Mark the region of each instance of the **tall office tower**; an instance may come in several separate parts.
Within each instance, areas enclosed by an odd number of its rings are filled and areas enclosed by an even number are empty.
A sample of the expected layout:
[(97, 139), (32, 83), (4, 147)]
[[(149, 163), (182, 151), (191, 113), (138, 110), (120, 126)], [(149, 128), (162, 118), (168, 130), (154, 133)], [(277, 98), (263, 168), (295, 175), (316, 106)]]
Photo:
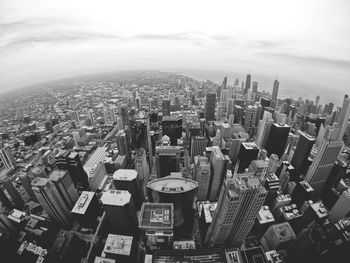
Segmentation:
[(19, 174), (18, 177), (24, 188), (29, 196), (31, 200), (37, 202), (36, 196), (35, 195), (32, 189), (31, 185), (31, 181), (32, 181), (30, 177), (27, 173), (23, 172)]
[(227, 76), (225, 76), (223, 81), (222, 84), (223, 89), (227, 89)]
[(162, 117), (162, 121), (163, 135), (165, 135), (169, 136), (171, 144), (172, 145), (177, 145), (177, 140), (181, 138), (182, 136), (182, 117), (181, 117), (178, 115), (172, 115), (168, 116), (164, 116)]
[(279, 165), (279, 159), (277, 155), (275, 154), (271, 154), (269, 158), (268, 166), (267, 171), (270, 173), (275, 173)]
[(275, 155), (276, 153), (279, 158), (281, 158), (285, 150), (286, 144), (288, 137), (290, 129), (290, 126), (282, 124), (273, 123), (270, 131), (266, 145), (266, 149), (268, 153), (268, 157), (269, 156), (274, 153)]
[(235, 119), (234, 122), (237, 123), (242, 124), (243, 122), (243, 120), (244, 108), (238, 105), (234, 105), (234, 115)]
[(106, 108), (104, 109), (103, 110), (103, 116), (104, 124), (109, 124), (110, 122), (109, 123), (108, 109)]
[(145, 185), (143, 189), (142, 185), (140, 189), (142, 191), (141, 192), (145, 197), (146, 193), (146, 188), (145, 188), (150, 176), (150, 171), (148, 163), (146, 157), (146, 153), (144, 149), (143, 148), (139, 148), (141, 149), (137, 150), (135, 158), (135, 169), (137, 172), (141, 182)]
[(140, 97), (136, 97), (135, 102), (136, 108), (139, 109), (141, 108), (141, 98)]
[(182, 147), (178, 146), (156, 146), (155, 150), (156, 154), (156, 159), (157, 171), (158, 177), (164, 177), (170, 175), (171, 172), (179, 172), (180, 170), (180, 156)]
[(307, 159), (315, 142), (315, 138), (303, 132), (299, 131), (300, 136), (299, 137), (298, 143), (294, 152), (291, 162), (295, 169), (295, 173), (298, 177), (301, 174), (305, 174), (307, 169)]
[(262, 149), (264, 149), (266, 145), (269, 135), (273, 121), (271, 112), (265, 111), (263, 117), (259, 122), (257, 133), (257, 145)]
[(253, 95), (254, 93), (257, 94), (258, 90), (258, 82), (254, 81), (252, 85), (252, 89)]
[(128, 137), (125, 131), (126, 130), (121, 130), (117, 132), (116, 137), (117, 144), (118, 150), (120, 155), (124, 155), (130, 157), (130, 149)]
[(339, 124), (341, 127), (341, 129), (339, 135), (339, 139), (341, 139), (342, 141), (345, 132), (348, 126), (350, 115), (350, 100), (349, 95), (345, 95), (344, 98), (340, 116), (339, 119)]
[(223, 155), (219, 147), (217, 146), (213, 146), (213, 147), (210, 160), (211, 166), (211, 184), (210, 182), (211, 187), (209, 193), (209, 200), (212, 201), (216, 201), (218, 198), (223, 181), (226, 175), (228, 165), (230, 160), (228, 156), (227, 155)]
[(69, 113), (70, 119), (71, 120), (76, 122), (77, 125), (79, 122), (79, 113), (76, 111), (72, 111)]
[(328, 114), (332, 114), (334, 106), (334, 103), (330, 102), (328, 105), (327, 112)]
[(233, 115), (234, 105), (234, 100), (235, 99), (232, 98), (228, 99), (227, 106), (226, 116), (229, 117), (232, 113)]
[(251, 82), (251, 75), (249, 74), (247, 74), (245, 85), (244, 92), (243, 94), (248, 94), (249, 88), (250, 90)]
[(259, 147), (253, 142), (242, 142), (240, 148), (240, 150), (238, 156), (239, 163), (238, 172), (240, 173), (244, 172), (246, 168), (248, 168), (250, 164), (252, 161), (257, 159), (259, 151)]
[(67, 160), (66, 169), (67, 169), (74, 184), (77, 189), (87, 189), (89, 185), (88, 184), (88, 177), (84, 169), (78, 153), (76, 152), (70, 152), (68, 156), (66, 156), (66, 162)]
[(211, 246), (216, 245), (234, 243), (244, 240), (250, 231), (253, 225), (257, 215), (265, 200), (267, 192), (261, 184), (260, 180), (251, 174), (236, 174), (231, 178), (227, 178), (224, 182), (223, 186), (221, 189), (219, 198), (216, 210), (215, 210), (212, 222), (207, 232), (206, 241)]
[(215, 120), (215, 116), (216, 98), (216, 94), (214, 93), (207, 93), (206, 95), (205, 112), (205, 119), (208, 121), (213, 121)]
[(244, 119), (244, 126), (246, 130), (250, 137), (252, 137), (255, 135), (256, 129), (255, 125), (256, 121), (257, 112), (257, 108), (258, 107), (249, 105), (246, 110), (245, 112)]
[(153, 154), (152, 149), (151, 135), (150, 126), (150, 117), (147, 111), (139, 111), (135, 116), (136, 123), (138, 128), (138, 131), (136, 137), (136, 144), (137, 148), (143, 147), (146, 151), (148, 153), (149, 159), (150, 168), (152, 169), (152, 158)]
[(24, 201), (19, 193), (14, 186), (11, 180), (7, 175), (8, 174), (4, 174), (0, 179), (0, 184), (2, 184), (7, 191), (8, 193), (11, 197), (16, 207), (20, 208), (23, 207), (24, 203)]
[(12, 210), (13, 209), (13, 205), (6, 194), (3, 190), (0, 184), (0, 201), (5, 208), (9, 210)]
[(271, 104), (271, 108), (276, 108), (277, 104), (278, 91), (279, 87), (279, 81), (277, 80), (275, 80), (273, 86), (272, 97)]
[(271, 101), (270, 99), (261, 97), (260, 99), (260, 103), (262, 107), (270, 107), (271, 105)]
[(193, 158), (198, 155), (203, 155), (203, 151), (204, 152), (206, 147), (207, 147), (208, 142), (206, 138), (206, 136), (193, 136), (191, 139), (191, 157)]
[(163, 116), (169, 116), (170, 114), (170, 100), (168, 99), (164, 99), (162, 103), (162, 110)]
[(327, 126), (325, 133), (325, 136), (317, 151), (317, 153), (304, 179), (314, 188), (316, 192), (320, 192), (322, 189), (326, 181), (343, 146), (344, 145), (341, 139), (339, 139), (340, 127), (339, 125), (331, 127)]
[(73, 207), (78, 199), (79, 198), (77, 190), (73, 183), (73, 182), (70, 175), (69, 175), (68, 171), (64, 170), (53, 170), (50, 175), (50, 179), (51, 183), (55, 186), (57, 190), (69, 209), (73, 208)]
[(129, 126), (130, 123), (129, 118), (129, 112), (128, 108), (126, 104), (122, 104), (120, 109), (121, 117), (122, 117), (123, 129), (125, 129), (125, 126)]
[(129, 232), (133, 232), (138, 229), (138, 222), (135, 208), (132, 196), (128, 191), (116, 190), (109, 190), (103, 193), (100, 200), (101, 200), (103, 207), (106, 213), (106, 218), (111, 226), (119, 231), (128, 233)]
[(94, 117), (94, 113), (92, 109), (90, 109), (88, 113), (88, 119), (92, 120), (91, 121), (91, 124), (94, 125), (95, 121)]
[(211, 175), (210, 164), (207, 157), (201, 156), (195, 156), (194, 159), (195, 170), (194, 172), (195, 176), (194, 176), (196, 181), (198, 182), (198, 186), (197, 199), (200, 200), (207, 200), (207, 197), (210, 184), (210, 179)]
[(71, 225), (71, 221), (70, 210), (72, 207), (69, 208), (63, 198), (59, 191), (55, 186), (55, 185), (51, 183), (49, 179), (37, 177), (32, 182), (32, 188), (35, 194), (37, 199), (42, 207), (47, 213), (50, 217), (53, 220), (61, 225), (65, 228), (69, 228)]
[(350, 190), (348, 189), (342, 192), (342, 193), (332, 208), (331, 207), (329, 219), (332, 223), (335, 223), (341, 219), (347, 216), (349, 216), (350, 210)]
[(16, 167), (16, 162), (13, 157), (12, 153), (9, 147), (5, 147), (0, 150), (0, 157), (5, 168), (10, 171), (15, 169)]
[(319, 105), (320, 97), (321, 96), (317, 95), (315, 101), (315, 105), (318, 106)]
[(118, 190), (124, 190), (129, 192), (132, 196), (134, 203), (136, 209), (138, 210), (142, 207), (141, 206), (143, 199), (140, 193), (140, 188), (142, 184), (142, 182), (138, 176), (137, 171), (130, 169), (120, 169), (116, 171), (115, 171), (113, 175), (113, 180), (115, 189)]
[(121, 117), (117, 117), (117, 130), (119, 131), (124, 129), (123, 126), (123, 121)]

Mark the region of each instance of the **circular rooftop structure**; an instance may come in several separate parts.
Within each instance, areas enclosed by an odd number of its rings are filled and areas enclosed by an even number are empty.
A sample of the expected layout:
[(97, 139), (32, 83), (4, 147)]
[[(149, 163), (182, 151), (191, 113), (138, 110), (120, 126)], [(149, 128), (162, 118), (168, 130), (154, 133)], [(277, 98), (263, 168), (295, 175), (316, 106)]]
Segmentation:
[(158, 192), (162, 193), (171, 194), (179, 194), (191, 191), (197, 188), (198, 186), (198, 182), (192, 180), (187, 178), (171, 176), (168, 176), (156, 179), (155, 179), (149, 182), (147, 186), (151, 189)]

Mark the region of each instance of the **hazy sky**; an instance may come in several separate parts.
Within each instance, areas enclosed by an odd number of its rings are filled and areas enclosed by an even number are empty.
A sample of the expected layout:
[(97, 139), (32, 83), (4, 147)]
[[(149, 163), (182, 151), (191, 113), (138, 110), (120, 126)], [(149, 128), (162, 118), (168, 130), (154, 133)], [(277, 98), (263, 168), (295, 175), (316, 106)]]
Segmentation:
[(289, 89), (293, 89), (293, 84), (308, 88), (312, 94), (320, 93), (322, 101), (327, 102), (336, 94), (340, 102), (344, 93), (350, 90), (350, 0), (255, 0), (229, 1), (178, 0), (174, 1), (162, 0), (123, 1), (55, 0), (0, 0), (0, 92), (7, 90), (48, 80), (88, 73), (130, 69), (150, 69), (186, 71), (195, 70), (209, 70), (221, 71), (229, 76), (230, 83), (236, 77), (234, 73), (239, 72), (243, 75), (249, 72), (253, 75), (264, 75), (273, 78), (278, 74), (282, 89), (284, 83), (289, 83)]

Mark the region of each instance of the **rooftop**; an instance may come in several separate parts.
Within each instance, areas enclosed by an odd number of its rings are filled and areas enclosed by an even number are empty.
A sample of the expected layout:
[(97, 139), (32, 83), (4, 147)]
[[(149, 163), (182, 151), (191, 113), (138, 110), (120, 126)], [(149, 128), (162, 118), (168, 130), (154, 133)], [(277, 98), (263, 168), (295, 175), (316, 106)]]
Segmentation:
[(131, 198), (131, 194), (127, 191), (119, 190), (111, 190), (104, 192), (101, 197), (101, 201), (103, 205), (122, 206), (123, 206), (129, 203)]
[(173, 229), (174, 218), (174, 208), (172, 203), (143, 203), (141, 209), (139, 228), (144, 229), (155, 229), (160, 230), (169, 229)]
[(89, 206), (90, 203), (95, 193), (93, 192), (83, 191), (78, 200), (73, 208), (71, 212), (77, 214), (85, 214), (86, 211)]
[(175, 194), (187, 192), (196, 189), (198, 186), (198, 182), (192, 180), (187, 178), (181, 177), (168, 176), (156, 179), (155, 179), (149, 182), (148, 182), (147, 186), (151, 189), (160, 192), (164, 193)]
[(275, 221), (274, 217), (271, 212), (268, 206), (262, 206), (258, 213), (258, 220), (260, 224), (264, 224), (273, 222)]
[(107, 156), (107, 147), (103, 146), (104, 147), (98, 147), (90, 157), (85, 164), (83, 168), (89, 176), (90, 173), (90, 170), (98, 163), (103, 162), (103, 161)]
[(293, 239), (296, 237), (294, 232), (292, 228), (288, 222), (282, 222), (284, 223), (276, 224), (269, 227), (272, 227), (275, 233), (280, 241), (285, 241)]
[(323, 218), (328, 216), (329, 214), (329, 212), (322, 202), (317, 202), (312, 204), (311, 203), (311, 207), (319, 218)]
[(131, 181), (137, 178), (137, 174), (138, 174), (136, 170), (130, 169), (118, 169), (118, 170), (114, 172), (113, 176), (113, 180), (130, 181)]
[(103, 252), (106, 253), (129, 256), (131, 251), (133, 238), (132, 236), (116, 235), (112, 234), (108, 234), (108, 235), (104, 248)]

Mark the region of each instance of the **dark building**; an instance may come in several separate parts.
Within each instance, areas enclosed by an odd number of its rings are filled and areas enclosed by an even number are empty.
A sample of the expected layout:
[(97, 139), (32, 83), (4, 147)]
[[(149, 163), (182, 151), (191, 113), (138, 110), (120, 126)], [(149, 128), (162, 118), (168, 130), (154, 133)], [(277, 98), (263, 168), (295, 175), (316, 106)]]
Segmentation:
[(273, 123), (271, 127), (270, 133), (267, 140), (266, 149), (268, 153), (268, 157), (269, 156), (274, 153), (274, 154), (278, 155), (279, 158), (281, 158), (284, 152), (290, 129), (290, 126), (283, 124), (279, 124)]
[(304, 174), (306, 173), (307, 165), (307, 159), (309, 155), (314, 143), (315, 143), (315, 138), (305, 133), (300, 131), (300, 136), (293, 157), (291, 161), (291, 163), (295, 169), (295, 172), (298, 177), (300, 174)]
[(216, 98), (216, 94), (214, 93), (207, 93), (206, 97), (205, 112), (205, 119), (208, 121), (214, 121), (215, 119), (215, 114)]
[(244, 94), (247, 94), (250, 88), (251, 84), (251, 75), (249, 74), (247, 74), (245, 85)]
[(163, 116), (162, 120), (163, 134), (169, 136), (171, 145), (177, 145), (177, 140), (181, 138), (182, 136), (182, 119), (180, 116), (176, 115), (172, 115), (170, 116)]
[(259, 148), (255, 143), (251, 142), (242, 142), (240, 148), (239, 155), (238, 153), (239, 166), (238, 171), (239, 173), (243, 173), (249, 166), (252, 161), (257, 159), (259, 151)]
[(272, 96), (272, 100), (271, 107), (274, 108), (277, 106), (277, 101), (279, 86), (279, 81), (277, 80), (275, 80), (273, 86)]
[(271, 105), (271, 100), (267, 98), (262, 98), (264, 97), (260, 98), (260, 103), (262, 107), (270, 107)]
[(162, 105), (162, 110), (163, 116), (169, 116), (170, 114), (170, 100), (163, 100)]

